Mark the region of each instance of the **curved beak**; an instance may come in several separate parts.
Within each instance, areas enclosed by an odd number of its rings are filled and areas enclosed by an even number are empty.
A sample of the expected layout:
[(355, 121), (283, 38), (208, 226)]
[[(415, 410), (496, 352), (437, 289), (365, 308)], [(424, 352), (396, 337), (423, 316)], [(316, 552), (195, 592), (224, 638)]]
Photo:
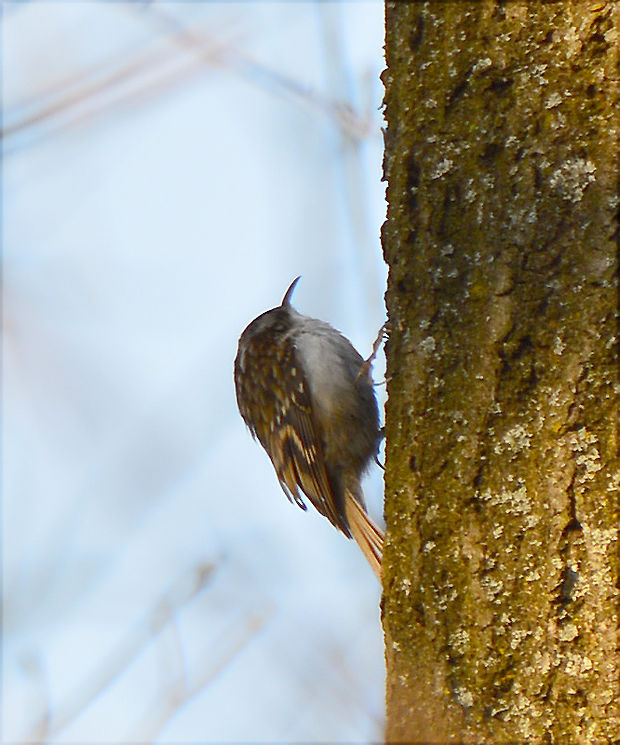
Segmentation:
[(298, 281), (301, 279), (301, 275), (296, 277), (291, 284), (287, 290), (281, 303), (281, 307), (290, 307), (291, 303), (290, 304), (291, 297)]

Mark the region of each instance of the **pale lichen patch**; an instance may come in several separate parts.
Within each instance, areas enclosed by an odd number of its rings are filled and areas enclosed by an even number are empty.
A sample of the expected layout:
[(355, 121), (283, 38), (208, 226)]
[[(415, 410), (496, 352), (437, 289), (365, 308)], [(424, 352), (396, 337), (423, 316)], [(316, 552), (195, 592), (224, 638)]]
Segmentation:
[(449, 645), (454, 652), (458, 654), (464, 654), (467, 648), (467, 646), (470, 640), (470, 635), (466, 628), (460, 627), (455, 630), (449, 637)]
[(437, 179), (441, 177), (450, 171), (453, 167), (454, 163), (451, 159), (447, 158), (443, 158), (437, 162), (434, 168), (430, 174), (430, 179), (433, 180)]
[(558, 639), (561, 641), (571, 641), (577, 637), (579, 633), (576, 625), (572, 623), (568, 623), (560, 628), (558, 632)]
[(474, 701), (472, 693), (468, 690), (463, 688), (457, 688), (454, 692), (455, 697), (460, 704), (465, 708), (472, 708)]
[(494, 506), (501, 506), (505, 508), (507, 512), (517, 515), (521, 515), (530, 513), (532, 508), (532, 502), (526, 487), (523, 483), (518, 488), (513, 490), (505, 489), (495, 492), (490, 489), (487, 489), (480, 493), (480, 499)]
[(598, 447), (598, 438), (585, 427), (582, 427), (570, 435), (568, 443), (574, 453), (578, 453), (575, 458), (575, 463), (580, 467), (578, 475), (576, 477), (576, 482), (580, 484), (593, 479), (595, 474), (602, 468), (600, 453)]
[(593, 669), (593, 664), (591, 658), (575, 653), (568, 653), (565, 657), (564, 671), (567, 675), (576, 676), (580, 676)]
[(499, 454), (507, 450), (514, 452), (521, 451), (530, 447), (530, 443), (532, 435), (522, 424), (517, 424), (506, 432), (502, 437), (502, 441), (494, 446), (494, 452)]
[(527, 637), (531, 635), (530, 631), (523, 629), (515, 629), (512, 633), (512, 637), (510, 641), (510, 647), (514, 650), (518, 648), (523, 642)]
[(436, 347), (436, 341), (432, 336), (428, 336), (420, 342), (419, 347), (423, 352), (429, 353), (434, 351)]
[(566, 161), (560, 166), (554, 170), (549, 179), (550, 186), (558, 191), (562, 197), (573, 203), (581, 201), (585, 191), (589, 185), (595, 181), (596, 166), (591, 160), (578, 157)]
[(562, 95), (558, 92), (553, 92), (547, 99), (545, 106), (546, 109), (550, 109), (554, 108), (558, 106), (562, 103)]

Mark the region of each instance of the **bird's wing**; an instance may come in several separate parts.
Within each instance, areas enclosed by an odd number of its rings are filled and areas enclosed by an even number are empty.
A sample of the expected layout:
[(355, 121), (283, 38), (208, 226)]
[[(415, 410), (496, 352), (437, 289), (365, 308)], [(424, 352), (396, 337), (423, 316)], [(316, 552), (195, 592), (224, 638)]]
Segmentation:
[(326, 469), (324, 456), (322, 435), (313, 412), (307, 384), (300, 367), (290, 366), (287, 370), (288, 381), (284, 389), (288, 394), (279, 398), (278, 414), (269, 438), (267, 450), (274, 466), (280, 483), (287, 497), (304, 509), (306, 508), (300, 492), (305, 495), (319, 512), (329, 519), (332, 524), (350, 537), (343, 505), (339, 505)]

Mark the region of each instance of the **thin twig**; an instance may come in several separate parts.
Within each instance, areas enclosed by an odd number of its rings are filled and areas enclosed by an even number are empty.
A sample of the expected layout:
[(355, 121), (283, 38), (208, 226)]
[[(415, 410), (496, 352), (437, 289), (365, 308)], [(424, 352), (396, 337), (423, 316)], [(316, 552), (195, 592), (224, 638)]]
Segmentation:
[(47, 712), (40, 717), (25, 740), (30, 743), (43, 743), (56, 735), (75, 719), (115, 679), (119, 676), (170, 620), (175, 613), (205, 588), (215, 569), (214, 564), (205, 564), (197, 567), (188, 575), (184, 575), (160, 599), (148, 613), (107, 656), (104, 663), (89, 678), (78, 685), (73, 695), (66, 701), (59, 704), (51, 720)]
[(268, 608), (258, 611), (251, 611), (240, 620), (237, 625), (227, 630), (226, 634), (211, 645), (201, 661), (196, 665), (200, 671), (199, 675), (190, 683), (179, 678), (173, 679), (149, 709), (142, 723), (126, 741), (138, 743), (149, 743), (154, 741), (177, 711), (205, 689), (242, 651), (259, 633), (272, 615), (273, 609)]

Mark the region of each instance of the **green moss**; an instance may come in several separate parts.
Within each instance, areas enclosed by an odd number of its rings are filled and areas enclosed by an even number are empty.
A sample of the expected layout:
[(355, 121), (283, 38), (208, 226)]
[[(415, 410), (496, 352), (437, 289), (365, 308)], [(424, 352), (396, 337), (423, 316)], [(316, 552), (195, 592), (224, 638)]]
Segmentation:
[(612, 740), (610, 712), (618, 675), (610, 612), (617, 598), (614, 543), (617, 509), (610, 490), (618, 488), (616, 356), (617, 260), (613, 237), (616, 202), (617, 149), (614, 99), (616, 29), (610, 1), (596, 9), (583, 3), (460, 3), (389, 4), (386, 83), (388, 214), (382, 241), (391, 272), (387, 297), (389, 314), (386, 509), (389, 536), (385, 557), (384, 622), (388, 647), (388, 737), (417, 740), (455, 739), (479, 742)]

